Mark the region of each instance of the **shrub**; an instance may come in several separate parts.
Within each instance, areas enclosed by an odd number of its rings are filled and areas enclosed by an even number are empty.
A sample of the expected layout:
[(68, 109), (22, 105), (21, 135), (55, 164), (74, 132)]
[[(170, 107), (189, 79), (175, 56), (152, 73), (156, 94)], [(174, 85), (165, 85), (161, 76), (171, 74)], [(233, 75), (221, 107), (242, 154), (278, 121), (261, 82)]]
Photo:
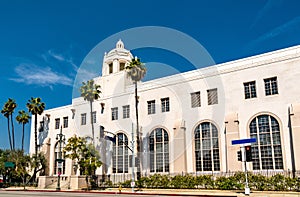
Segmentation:
[[(178, 175), (174, 176), (166, 175), (155, 174), (148, 177), (143, 177), (138, 181), (136, 181), (136, 185), (140, 187), (149, 188), (168, 188), (185, 189), (202, 188), (209, 189), (234, 190), (239, 190), (244, 189), (245, 179), (245, 174), (242, 172), (237, 172), (232, 176), (228, 177), (222, 176), (215, 178), (211, 175), (205, 175), (195, 176), (187, 174), (188, 175)], [(278, 174), (273, 176), (269, 178), (259, 174), (255, 175), (251, 173), (248, 173), (248, 177), (249, 187), (253, 190), (265, 191), (269, 190), (284, 191), (288, 190), (299, 191), (300, 187), (300, 181), (296, 178), (285, 177), (285, 176)], [(131, 180), (124, 181), (126, 182), (121, 183), (122, 187), (131, 187)]]

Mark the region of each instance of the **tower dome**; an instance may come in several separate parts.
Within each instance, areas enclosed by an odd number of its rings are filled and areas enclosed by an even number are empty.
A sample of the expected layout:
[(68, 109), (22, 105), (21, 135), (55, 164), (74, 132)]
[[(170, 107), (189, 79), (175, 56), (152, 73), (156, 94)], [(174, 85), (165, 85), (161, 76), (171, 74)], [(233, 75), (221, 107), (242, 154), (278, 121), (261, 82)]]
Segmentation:
[(124, 44), (120, 38), (119, 40), (116, 44), (116, 49), (124, 49)]

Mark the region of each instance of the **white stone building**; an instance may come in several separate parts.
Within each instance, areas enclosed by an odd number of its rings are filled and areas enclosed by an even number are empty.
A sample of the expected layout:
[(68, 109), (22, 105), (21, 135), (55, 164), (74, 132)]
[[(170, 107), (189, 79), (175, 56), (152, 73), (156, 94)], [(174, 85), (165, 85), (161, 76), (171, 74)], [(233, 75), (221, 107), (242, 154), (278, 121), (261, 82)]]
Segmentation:
[[(300, 136), (300, 88), (296, 85), (300, 77), (300, 46), (293, 47), (260, 55), (191, 71), (138, 84), (139, 108), (139, 121), (141, 129), (142, 152), (140, 156), (142, 165), (142, 175), (147, 175), (155, 173), (168, 173), (172, 174), (183, 173), (219, 173), (244, 170), (243, 162), (237, 161), (237, 152), (241, 146), (231, 144), (231, 140), (247, 138), (257, 138), (257, 143), (252, 144), (252, 162), (247, 162), (248, 170), (264, 172), (300, 171), (300, 144), (296, 143)], [(127, 76), (124, 67), (133, 57), (129, 50), (125, 50), (123, 42), (119, 41), (114, 49), (104, 55), (102, 71), (102, 76), (95, 78), (95, 82), (101, 86), (101, 98), (93, 103), (93, 118), (95, 129), (96, 148), (100, 151), (102, 160), (106, 164), (96, 171), (98, 175), (104, 174), (109, 175), (110, 180), (116, 182), (130, 179), (131, 175), (130, 159), (131, 151), (119, 142), (126, 141), (129, 146), (132, 139), (132, 131), (135, 127), (135, 114), (134, 87), (131, 80)], [(52, 184), (57, 176), (58, 168), (56, 161), (58, 149), (58, 141), (56, 137), (62, 125), (62, 132), (67, 139), (74, 135), (91, 138), (90, 110), (88, 102), (80, 98), (75, 98), (70, 105), (47, 110), (39, 117), (40, 129), (38, 134), (40, 150), (45, 152), (49, 168), (46, 173), (47, 177), (40, 177), (40, 186), (45, 187)], [(63, 166), (62, 175), (63, 184), (76, 188), (81, 186), (79, 182), (71, 179), (80, 173), (74, 171), (72, 161), (66, 160)], [(100, 137), (100, 128), (101, 124), (108, 131), (118, 136), (115, 144)], [(34, 123), (32, 123), (30, 152), (34, 153)]]

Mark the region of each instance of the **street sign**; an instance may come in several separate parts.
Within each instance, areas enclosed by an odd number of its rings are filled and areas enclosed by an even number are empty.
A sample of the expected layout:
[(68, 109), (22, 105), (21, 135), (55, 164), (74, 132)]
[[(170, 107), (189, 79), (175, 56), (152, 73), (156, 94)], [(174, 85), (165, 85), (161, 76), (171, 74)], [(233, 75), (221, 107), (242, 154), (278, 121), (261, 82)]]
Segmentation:
[(248, 138), (246, 139), (232, 140), (232, 145), (243, 144), (251, 143), (255, 143), (256, 142), (256, 138)]
[(12, 162), (6, 162), (4, 164), (6, 169), (7, 168), (14, 168), (15, 166), (16, 165)]

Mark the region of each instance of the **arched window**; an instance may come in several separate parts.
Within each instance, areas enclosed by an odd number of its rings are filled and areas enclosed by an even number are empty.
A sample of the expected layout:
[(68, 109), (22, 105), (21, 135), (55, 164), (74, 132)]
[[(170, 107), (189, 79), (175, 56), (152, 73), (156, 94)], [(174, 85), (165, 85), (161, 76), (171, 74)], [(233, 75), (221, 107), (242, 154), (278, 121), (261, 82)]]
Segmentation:
[(128, 145), (128, 139), (126, 135), (122, 133), (118, 133), (116, 137), (116, 141), (117, 142), (113, 143), (113, 173), (128, 173), (128, 152), (128, 148), (125, 146)]
[(169, 172), (169, 139), (167, 131), (162, 128), (157, 128), (150, 133), (149, 139), (150, 159), (150, 172)]
[(125, 64), (127, 63), (123, 62), (120, 62), (119, 65), (119, 71), (121, 71), (125, 69)]
[(251, 121), (250, 126), (250, 137), (258, 139), (256, 143), (252, 145), (253, 170), (277, 169), (283, 169), (283, 163), (281, 143), (280, 130), (278, 121), (273, 117), (269, 115), (261, 115), (256, 117)]
[(218, 131), (215, 125), (209, 122), (203, 122), (197, 126), (194, 132), (195, 142), (195, 155), (196, 167), (196, 171), (219, 171), (220, 169), (219, 142), (218, 135)]
[[(63, 162), (59, 162), (62, 164), (58, 164), (58, 159), (64, 159), (63, 148), (64, 148), (64, 144), (62, 141), (62, 143), (57, 142), (55, 145), (54, 158), (55, 158), (54, 163), (54, 174), (57, 175), (59, 171), (60, 172), (62, 173), (60, 174), (65, 174), (65, 161)], [(61, 143), (61, 147), (60, 146)]]

